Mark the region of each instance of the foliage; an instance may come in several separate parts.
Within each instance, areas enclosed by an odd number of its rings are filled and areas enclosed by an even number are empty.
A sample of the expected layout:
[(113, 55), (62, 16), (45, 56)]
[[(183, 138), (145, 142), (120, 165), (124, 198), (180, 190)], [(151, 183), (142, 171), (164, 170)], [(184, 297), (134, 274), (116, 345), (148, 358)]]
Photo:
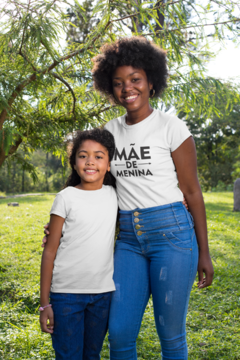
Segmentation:
[[(1, 175), (0, 180), (0, 190), (4, 191), (8, 194), (45, 191), (57, 192), (62, 189), (66, 181), (69, 171), (69, 169), (66, 163), (62, 163), (61, 159), (49, 153), (46, 153), (41, 150), (38, 150), (32, 153), (24, 153), (20, 146), (19, 151), (5, 161), (0, 171)], [(27, 168), (24, 167), (22, 162), (19, 162), (19, 157), (28, 166)], [(35, 178), (30, 176), (35, 173)], [(31, 172), (27, 171), (30, 166)]]
[[(5, 360), (54, 359), (49, 335), (41, 333), (38, 321), (39, 293), (39, 270), (42, 250), (40, 246), (43, 233), (43, 225), (48, 221), (48, 212), (55, 197), (45, 195), (45, 196), (21, 198), (18, 199), (20, 206), (15, 208), (7, 206), (8, 200), (0, 200), (1, 221), (0, 226), (0, 293), (1, 300), (0, 311), (0, 358)], [(232, 193), (206, 193), (204, 196), (206, 204), (211, 253), (215, 270), (215, 278), (212, 286), (204, 290), (199, 290), (195, 282), (191, 295), (187, 321), (187, 334), (189, 350), (189, 360), (240, 360), (240, 312), (239, 308), (240, 288), (240, 271), (239, 267), (240, 245), (240, 213), (232, 212), (233, 204), (233, 198)], [(138, 360), (148, 359), (157, 360), (160, 356), (160, 346), (155, 329), (152, 300), (150, 300), (146, 309), (138, 340)], [(106, 338), (102, 353), (102, 360), (109, 359), (108, 343)]]
[[(209, 116), (202, 114), (202, 103), (197, 103), (192, 111), (187, 113), (184, 110), (185, 104), (178, 103), (176, 106), (179, 112), (179, 117), (185, 120), (190, 130), (194, 137), (196, 145), (198, 157), (198, 167), (199, 177), (202, 187), (206, 190), (218, 187), (218, 191), (225, 190), (227, 185), (231, 184), (236, 178), (237, 172), (236, 172), (237, 162), (237, 158), (239, 151), (240, 125), (239, 119), (240, 117), (240, 95), (238, 87), (230, 88), (227, 83), (222, 89), (221, 97), (217, 96), (210, 86), (208, 96), (211, 102), (215, 103), (216, 107), (218, 111)], [(220, 183), (223, 184), (221, 189)]]
[(118, 36), (129, 35), (129, 27), (152, 40), (168, 51), (168, 62), (170, 73), (168, 90), (163, 97), (164, 104), (169, 107), (174, 101), (185, 102), (185, 112), (188, 113), (197, 102), (202, 103), (202, 114), (209, 115), (217, 111), (216, 104), (211, 102), (206, 88), (211, 85), (212, 91), (220, 96), (221, 92), (221, 84), (219, 80), (207, 77), (205, 71), (206, 62), (213, 55), (209, 49), (209, 39), (221, 40), (230, 35), (233, 41), (238, 41), (239, 19), (239, 7), (235, 1), (206, 0), (204, 5), (196, 4), (193, 0), (161, 1), (153, 1), (128, 0), (116, 1), (100, 0), (93, 2), (91, 15), (77, 0), (73, 1), (74, 14), (77, 14), (89, 24), (94, 20), (94, 26), (89, 26), (89, 34), (85, 36), (84, 42), (64, 41), (69, 33), (69, 27), (77, 26), (70, 22), (68, 11), (69, 5), (68, 0), (40, 0), (36, 1), (14, 0), (5, 0), (0, 9), (1, 28), (0, 41), (0, 167), (5, 159), (15, 153), (21, 143), (30, 150), (40, 147), (57, 155), (64, 153), (63, 141), (67, 134), (75, 129), (82, 129), (100, 124), (121, 113), (122, 109), (114, 108), (109, 102), (94, 91), (91, 78), (91, 58), (98, 53), (101, 45), (105, 42), (112, 41)]

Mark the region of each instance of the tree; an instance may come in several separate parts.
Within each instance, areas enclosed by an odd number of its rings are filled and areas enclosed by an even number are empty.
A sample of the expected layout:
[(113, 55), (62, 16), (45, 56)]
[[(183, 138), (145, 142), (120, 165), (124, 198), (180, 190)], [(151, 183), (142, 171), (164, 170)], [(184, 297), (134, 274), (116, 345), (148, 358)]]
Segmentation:
[[(174, 102), (185, 102), (185, 113), (190, 112), (196, 103), (201, 104), (202, 115), (210, 114), (217, 110), (216, 104), (209, 101), (209, 89), (215, 94), (222, 94), (219, 80), (207, 77), (204, 72), (207, 59), (212, 55), (208, 48), (210, 36), (222, 40), (225, 35), (231, 35), (236, 41), (240, 15), (238, 5), (233, 1), (206, 0), (204, 5), (195, 5), (192, 0), (158, 1), (142, 2), (138, 0), (100, 0), (95, 3), (92, 12), (92, 18), (87, 17), (86, 20), (89, 24), (91, 19), (101, 19), (90, 30), (89, 34), (79, 42), (71, 41), (65, 44), (65, 40), (69, 31), (69, 15), (66, 10), (69, 6), (67, 0), (27, 0), (7, 0), (1, 7), (0, 64), (0, 166), (4, 163), (5, 159), (15, 154), (21, 143), (24, 151), (32, 150), (40, 147), (57, 155), (63, 154), (65, 149), (63, 140), (70, 131), (96, 126), (121, 113), (121, 109), (115, 107), (93, 90), (91, 75), (91, 58), (98, 53), (100, 47), (104, 42), (116, 39), (117, 35), (129, 35), (129, 24), (142, 35), (152, 39), (168, 52), (169, 70), (170, 68), (169, 89), (163, 97), (163, 102), (167, 107)], [(84, 18), (85, 9), (75, 0), (73, 9)], [(212, 31), (205, 36), (204, 31), (210, 27)], [(191, 16), (188, 15), (191, 7)]]
[[(218, 111), (210, 116), (202, 116), (201, 107), (197, 103), (191, 113), (185, 113), (181, 108), (181, 104), (177, 104), (179, 111), (179, 117), (186, 121), (190, 130), (194, 137), (197, 149), (198, 161), (198, 168), (200, 183), (205, 190), (215, 188), (219, 183), (223, 183), (225, 186), (233, 183), (235, 174), (234, 170), (237, 166), (240, 132), (240, 101), (239, 90), (237, 86), (233, 89), (227, 83), (222, 89), (221, 97), (217, 97), (216, 94), (210, 95), (211, 101), (215, 103)], [(209, 94), (212, 94), (212, 90), (209, 88)]]

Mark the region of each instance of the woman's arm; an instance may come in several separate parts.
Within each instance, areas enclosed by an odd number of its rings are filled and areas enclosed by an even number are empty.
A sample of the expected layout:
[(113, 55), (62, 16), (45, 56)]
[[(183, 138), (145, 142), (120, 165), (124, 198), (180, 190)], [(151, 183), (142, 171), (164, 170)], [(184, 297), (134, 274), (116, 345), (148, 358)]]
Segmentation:
[[(55, 215), (51, 215), (49, 229), (51, 232), (48, 237), (48, 241), (43, 251), (42, 257), (41, 268), (40, 294), (40, 303), (42, 307), (43, 307), (49, 304), (49, 295), (52, 277), (53, 265), (57, 250), (58, 249), (62, 232), (62, 229), (65, 219), (59, 216)], [(42, 331), (52, 333), (53, 331), (53, 314), (52, 309), (49, 307), (43, 310), (40, 315), (40, 319), (41, 327)], [(50, 324), (47, 324), (48, 320), (50, 321)]]
[[(171, 153), (176, 169), (180, 188), (184, 195), (188, 204), (189, 209), (194, 219), (196, 235), (199, 248), (199, 253), (198, 274), (199, 280), (198, 285), (200, 289), (211, 285), (214, 272), (209, 252), (208, 244), (207, 229), (205, 208), (202, 194), (197, 175), (197, 159), (195, 145), (193, 138), (190, 137), (180, 145), (178, 149)], [(205, 277), (204, 279), (203, 273), (205, 273)]]

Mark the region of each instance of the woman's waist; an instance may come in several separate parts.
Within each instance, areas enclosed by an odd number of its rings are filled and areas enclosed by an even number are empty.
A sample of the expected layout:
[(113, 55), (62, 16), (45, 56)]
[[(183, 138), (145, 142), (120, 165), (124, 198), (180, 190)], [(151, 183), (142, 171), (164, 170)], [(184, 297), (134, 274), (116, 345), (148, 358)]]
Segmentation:
[(194, 226), (192, 217), (185, 207), (181, 202), (173, 203), (149, 208), (141, 209), (136, 209), (129, 211), (120, 210), (120, 231), (129, 232), (139, 230), (158, 231), (162, 232), (188, 229)]

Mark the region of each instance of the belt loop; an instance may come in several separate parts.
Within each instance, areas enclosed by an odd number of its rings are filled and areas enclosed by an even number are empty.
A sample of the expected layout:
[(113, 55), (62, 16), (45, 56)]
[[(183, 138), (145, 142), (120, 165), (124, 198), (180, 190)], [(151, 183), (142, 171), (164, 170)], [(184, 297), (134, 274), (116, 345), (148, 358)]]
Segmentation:
[(172, 211), (176, 222), (179, 229), (180, 231), (181, 229), (181, 228), (179, 224), (177, 216), (174, 210), (174, 206), (176, 206), (172, 203), (171, 202)]

